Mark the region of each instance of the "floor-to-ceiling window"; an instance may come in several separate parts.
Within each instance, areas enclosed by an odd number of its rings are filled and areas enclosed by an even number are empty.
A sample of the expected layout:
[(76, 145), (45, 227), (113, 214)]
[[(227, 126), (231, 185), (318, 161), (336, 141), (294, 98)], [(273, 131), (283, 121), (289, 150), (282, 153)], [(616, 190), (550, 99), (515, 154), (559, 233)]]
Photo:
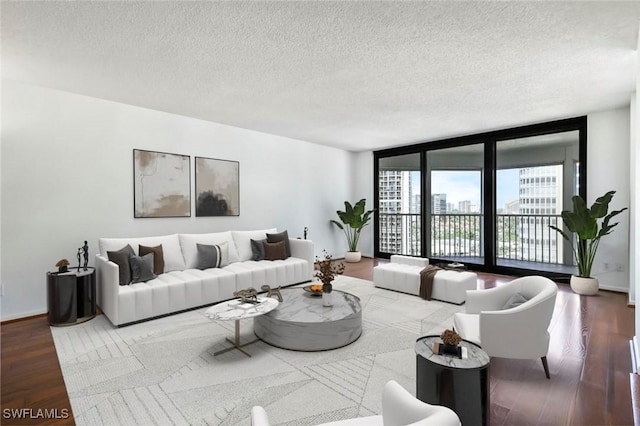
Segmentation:
[(421, 171), (421, 161), (419, 152), (414, 154), (399, 155), (382, 158), (378, 163), (377, 181), (378, 187), (376, 225), (378, 240), (378, 249), (384, 253), (422, 256)]
[(413, 146), (374, 152), (376, 220), (374, 224), (376, 233), (375, 255), (383, 257), (393, 254), (404, 254), (427, 257), (436, 261), (455, 261), (474, 265), (478, 269), (509, 273), (539, 271), (549, 276), (568, 275), (575, 271), (570, 245), (552, 230), (548, 225), (562, 226), (560, 211), (571, 208), (571, 197), (579, 192), (584, 197), (586, 176), (580, 174), (586, 163), (586, 117), (572, 119), (420, 144)]
[(427, 162), (426, 186), (429, 191), (425, 201), (429, 219), (427, 223), (428, 229), (427, 252), (429, 256), (453, 261), (482, 264), (484, 253), (483, 220), (483, 195), (484, 144), (474, 144), (464, 146), (427, 151)]
[(571, 209), (571, 197), (576, 194), (579, 187), (579, 178), (577, 171), (579, 148), (579, 130), (553, 133), (543, 135), (498, 141), (496, 145), (496, 259), (496, 265), (571, 273), (573, 269), (573, 260), (570, 247), (557, 232), (551, 229), (550, 225), (562, 228), (561, 210)]

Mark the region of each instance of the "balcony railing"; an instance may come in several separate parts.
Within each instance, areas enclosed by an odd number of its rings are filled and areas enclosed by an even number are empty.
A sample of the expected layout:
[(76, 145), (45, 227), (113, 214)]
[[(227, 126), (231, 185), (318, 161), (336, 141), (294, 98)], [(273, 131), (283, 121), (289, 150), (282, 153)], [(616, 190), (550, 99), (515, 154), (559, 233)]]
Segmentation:
[[(561, 215), (529, 215), (507, 214), (497, 215), (496, 226), (496, 243), (497, 259), (503, 259), (558, 264), (563, 264), (563, 238), (549, 227), (550, 224), (562, 228)], [(455, 257), (483, 257), (483, 226), (484, 216), (480, 214), (431, 214), (430, 256)], [(379, 213), (379, 251), (388, 253), (421, 256), (421, 214), (401, 214)]]

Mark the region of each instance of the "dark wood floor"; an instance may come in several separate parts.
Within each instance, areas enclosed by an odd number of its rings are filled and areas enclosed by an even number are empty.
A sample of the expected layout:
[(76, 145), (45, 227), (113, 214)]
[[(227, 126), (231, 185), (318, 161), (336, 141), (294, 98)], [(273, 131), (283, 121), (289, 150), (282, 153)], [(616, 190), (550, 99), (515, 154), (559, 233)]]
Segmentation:
[[(513, 360), (494, 358), (491, 362), (490, 373), (491, 425), (538, 425), (543, 424), (564, 425), (633, 425), (630, 379), (631, 362), (628, 342), (634, 333), (634, 309), (627, 306), (625, 294), (602, 291), (597, 297), (576, 296), (566, 285), (561, 285), (550, 329), (552, 339), (548, 357), (552, 380), (546, 380), (539, 360)], [(4, 425), (35, 424), (73, 424), (73, 417), (46, 316), (5, 323), (0, 326), (1, 352), (1, 396), (2, 416), (0, 423)], [(30, 408), (33, 415), (38, 415), (38, 409), (49, 410), (57, 409), (58, 418), (68, 409), (69, 418), (47, 419), (41, 418), (21, 420), (5, 418), (5, 409), (19, 409)], [(385, 260), (364, 259), (359, 264), (346, 264), (345, 275), (372, 280), (372, 266)], [(478, 274), (481, 288), (490, 288), (509, 281), (511, 277), (486, 274)]]
[[(560, 284), (553, 317), (550, 327), (551, 341), (548, 356), (551, 378), (546, 380), (540, 360), (516, 360), (492, 358), (490, 369), (490, 398), (491, 402), (490, 425), (634, 425), (630, 380), (631, 364), (629, 341), (634, 335), (634, 308), (627, 307), (627, 294), (602, 291), (596, 296), (587, 297), (574, 294), (568, 285)], [(372, 266), (386, 260), (365, 259), (357, 264), (346, 264), (345, 275), (372, 280)], [(510, 281), (513, 277), (479, 273), (479, 287), (490, 288)]]

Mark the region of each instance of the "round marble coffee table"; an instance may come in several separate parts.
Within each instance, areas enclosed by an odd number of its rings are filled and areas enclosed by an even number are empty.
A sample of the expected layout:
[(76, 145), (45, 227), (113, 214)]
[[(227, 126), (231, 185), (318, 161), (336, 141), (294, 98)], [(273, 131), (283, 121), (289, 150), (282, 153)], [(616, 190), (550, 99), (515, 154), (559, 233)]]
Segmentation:
[(359, 338), (362, 332), (362, 312), (359, 298), (351, 294), (337, 290), (333, 290), (333, 306), (324, 308), (321, 297), (314, 296), (300, 288), (280, 290), (284, 301), (275, 309), (264, 315), (254, 318), (254, 332), (258, 338), (271, 345), (285, 349), (305, 351), (317, 351), (334, 349), (350, 344)]

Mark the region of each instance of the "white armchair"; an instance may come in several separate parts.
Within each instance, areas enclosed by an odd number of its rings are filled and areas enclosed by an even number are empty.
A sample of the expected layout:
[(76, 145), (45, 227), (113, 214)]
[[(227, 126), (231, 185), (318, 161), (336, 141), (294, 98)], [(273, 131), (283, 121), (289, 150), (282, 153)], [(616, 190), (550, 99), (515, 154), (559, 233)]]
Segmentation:
[[(324, 424), (318, 426), (425, 426), (429, 425), (448, 426), (461, 426), (460, 420), (455, 412), (446, 407), (427, 404), (417, 399), (395, 381), (391, 380), (384, 387), (382, 398), (382, 415), (343, 420)], [(251, 411), (252, 419), (252, 426), (269, 426), (267, 415), (264, 409), (259, 406), (254, 406)]]
[[(549, 279), (541, 276), (529, 276), (516, 279), (504, 285), (490, 289), (467, 291), (466, 313), (456, 313), (454, 317), (454, 328), (465, 339), (480, 345), (489, 356), (506, 358), (525, 359), (541, 358), (546, 377), (551, 378), (546, 357), (548, 351), (550, 338), (548, 330), (555, 304), (557, 285)], [(504, 307), (507, 303), (518, 297), (517, 294), (523, 297), (523, 303), (511, 308)]]

